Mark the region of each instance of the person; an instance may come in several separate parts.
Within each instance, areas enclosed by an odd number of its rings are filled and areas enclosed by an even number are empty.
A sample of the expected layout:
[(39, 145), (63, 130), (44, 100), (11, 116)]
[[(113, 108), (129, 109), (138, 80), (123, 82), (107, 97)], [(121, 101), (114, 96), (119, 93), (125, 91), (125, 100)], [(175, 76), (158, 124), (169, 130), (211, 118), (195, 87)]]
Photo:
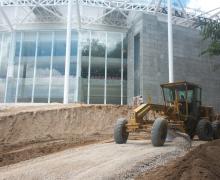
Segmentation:
[(142, 95), (140, 95), (139, 98), (138, 104), (140, 105), (144, 103)]
[(186, 112), (186, 104), (184, 95), (181, 95), (180, 98), (180, 104), (179, 108), (182, 113), (185, 114)]
[(185, 98), (184, 95), (181, 95), (180, 98), (180, 102), (185, 102)]

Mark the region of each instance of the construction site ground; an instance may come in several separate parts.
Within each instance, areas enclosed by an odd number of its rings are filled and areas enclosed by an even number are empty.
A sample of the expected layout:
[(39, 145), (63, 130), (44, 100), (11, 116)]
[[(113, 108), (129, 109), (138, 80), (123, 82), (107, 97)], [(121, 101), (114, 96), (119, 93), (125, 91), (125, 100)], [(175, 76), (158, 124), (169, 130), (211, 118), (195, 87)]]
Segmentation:
[[(162, 171), (166, 164), (180, 162), (179, 157), (184, 156), (189, 150), (191, 154), (198, 145), (200, 148), (206, 146), (205, 142), (197, 141), (193, 141), (191, 149), (184, 139), (175, 138), (173, 142), (166, 142), (164, 147), (153, 147), (150, 142), (149, 137), (149, 133), (133, 134), (129, 137), (127, 144), (118, 145), (113, 142), (113, 128), (116, 120), (120, 117), (127, 117), (131, 111), (131, 107), (126, 106), (106, 105), (83, 105), (79, 104), (65, 105), (56, 104), (50, 105), (39, 104), (32, 106), (20, 105), (15, 107), (10, 105), (6, 106), (1, 106), (0, 111), (0, 179), (83, 179), (132, 179), (136, 178), (141, 179), (149, 179), (149, 174), (144, 174), (155, 169)], [(176, 172), (176, 168), (169, 166), (171, 171)], [(214, 150), (220, 152), (218, 148), (214, 148)], [(182, 168), (181, 172), (188, 169)], [(165, 173), (163, 177), (167, 177)]]

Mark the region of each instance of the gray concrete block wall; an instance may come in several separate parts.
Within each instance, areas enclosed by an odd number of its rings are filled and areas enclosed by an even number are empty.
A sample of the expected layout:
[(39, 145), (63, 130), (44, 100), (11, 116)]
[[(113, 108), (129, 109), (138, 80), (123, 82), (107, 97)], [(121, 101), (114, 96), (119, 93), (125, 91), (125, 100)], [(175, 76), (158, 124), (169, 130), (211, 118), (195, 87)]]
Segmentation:
[[(142, 26), (138, 29), (135, 25), (129, 30), (128, 52), (129, 50), (128, 59), (128, 102), (131, 102), (133, 95), (132, 93), (134, 89), (133, 75), (133, 46), (134, 48), (133, 39), (134, 30), (135, 31), (139, 30), (140, 34), (141, 52), (140, 56), (141, 58), (140, 62), (141, 80), (142, 81), (141, 86), (142, 92), (145, 99), (150, 95), (155, 103), (162, 103), (162, 98), (159, 84), (168, 82), (168, 69), (167, 24), (166, 22), (162, 22), (158, 20), (157, 16), (143, 14), (141, 19), (137, 23), (142, 23)], [(192, 29), (185, 27), (173, 25), (173, 34), (174, 56), (174, 77), (175, 81), (180, 81), (185, 80), (199, 84), (203, 89), (203, 94), (202, 99), (204, 105), (214, 106), (216, 110), (220, 112), (220, 57), (216, 57), (200, 56), (200, 54), (207, 45), (202, 39), (198, 30)]]
[(134, 47), (133, 38), (134, 36), (132, 30), (130, 33), (129, 31), (128, 38), (128, 54), (127, 65), (128, 63), (127, 72), (127, 100), (128, 104), (131, 104), (132, 102), (132, 98), (134, 95), (134, 65), (133, 61), (134, 57)]

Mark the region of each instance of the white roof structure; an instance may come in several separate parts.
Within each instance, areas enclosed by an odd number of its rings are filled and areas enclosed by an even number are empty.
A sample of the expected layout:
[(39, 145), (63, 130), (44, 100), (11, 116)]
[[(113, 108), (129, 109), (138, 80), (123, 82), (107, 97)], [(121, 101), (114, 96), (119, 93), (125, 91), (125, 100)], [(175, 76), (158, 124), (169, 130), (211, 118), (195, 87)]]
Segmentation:
[[(89, 0), (73, 0), (72, 20), (72, 24), (77, 25), (77, 27), (86, 27), (89, 25), (104, 25), (122, 28), (128, 28), (137, 15), (141, 12), (152, 14), (167, 14), (167, 6), (165, 2), (161, 0)], [(20, 26), (31, 24), (48, 23), (61, 23), (66, 24), (67, 20), (67, 14), (68, 0), (0, 0), (0, 30), (11, 30), (16, 29)], [(219, 19), (220, 7), (216, 7), (216, 8), (208, 12), (202, 12), (198, 10), (188, 8), (183, 5), (182, 0), (175, 0), (175, 7), (173, 10), (173, 23), (180, 24), (186, 26), (197, 26), (196, 22), (201, 18), (206, 18)]]

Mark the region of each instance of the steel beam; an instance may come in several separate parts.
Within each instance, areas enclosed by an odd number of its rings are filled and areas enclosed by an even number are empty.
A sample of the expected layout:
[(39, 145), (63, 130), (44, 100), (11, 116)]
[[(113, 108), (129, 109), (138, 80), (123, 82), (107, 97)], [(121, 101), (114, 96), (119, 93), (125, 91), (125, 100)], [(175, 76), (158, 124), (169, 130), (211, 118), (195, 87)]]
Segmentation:
[(77, 14), (78, 26), (79, 30), (81, 27), (81, 17), (79, 4), (79, 0), (76, 0), (76, 8)]
[(12, 31), (13, 31), (14, 28), (13, 27), (9, 19), (5, 13), (3, 9), (4, 8), (0, 6), (0, 12), (8, 26), (11, 32)]
[[(147, 3), (143, 1), (143, 2), (134, 1), (130, 2), (129, 0), (127, 1), (113, 0), (72, 0), (72, 4), (76, 5), (77, 7), (78, 18), (77, 19), (80, 28), (82, 23), (83, 24), (90, 24), (95, 23), (102, 18), (110, 13), (115, 10), (117, 10), (126, 17), (126, 12), (130, 11), (150, 13), (150, 14), (155, 13), (156, 13), (158, 9), (160, 6), (162, 0), (158, 0), (157, 3), (153, 0)], [(0, 6), (5, 7), (31, 7), (29, 8), (41, 7), (45, 9), (49, 12), (54, 14), (56, 16), (61, 18), (60, 16), (55, 13), (54, 13), (48, 9), (48, 8), (52, 6), (57, 7), (67, 7), (70, 0), (17, 0), (1, 0), (0, 2)], [(79, 18), (83, 16), (80, 15), (79, 7), (88, 7), (101, 8), (109, 11), (108, 13), (104, 15), (99, 17), (95, 20), (91, 20), (87, 22), (83, 22), (85, 18)], [(183, 14), (184, 12), (185, 16), (185, 17), (180, 18), (177, 23), (182, 24), (186, 21), (182, 21), (181, 19), (185, 19), (187, 21), (196, 17), (200, 15), (207, 14), (202, 12), (198, 13), (197, 11), (193, 9), (192, 8), (190, 12), (187, 11), (187, 15), (182, 5)], [(10, 19), (6, 19), (8, 26), (11, 26)], [(37, 23), (35, 18), (29, 23)], [(108, 25), (103, 22), (102, 22), (99, 24)], [(123, 27), (127, 27), (127, 23), (126, 25), (122, 25)], [(179, 1), (181, 0), (178, 0), (180, 4), (183, 4)], [(52, 20), (48, 20), (49, 23)], [(15, 19), (15, 23), (16, 25), (16, 21)], [(117, 24), (113, 24), (114, 26)]]
[(154, 14), (155, 15), (157, 13), (162, 1), (163, 0), (159, 0), (155, 9)]

